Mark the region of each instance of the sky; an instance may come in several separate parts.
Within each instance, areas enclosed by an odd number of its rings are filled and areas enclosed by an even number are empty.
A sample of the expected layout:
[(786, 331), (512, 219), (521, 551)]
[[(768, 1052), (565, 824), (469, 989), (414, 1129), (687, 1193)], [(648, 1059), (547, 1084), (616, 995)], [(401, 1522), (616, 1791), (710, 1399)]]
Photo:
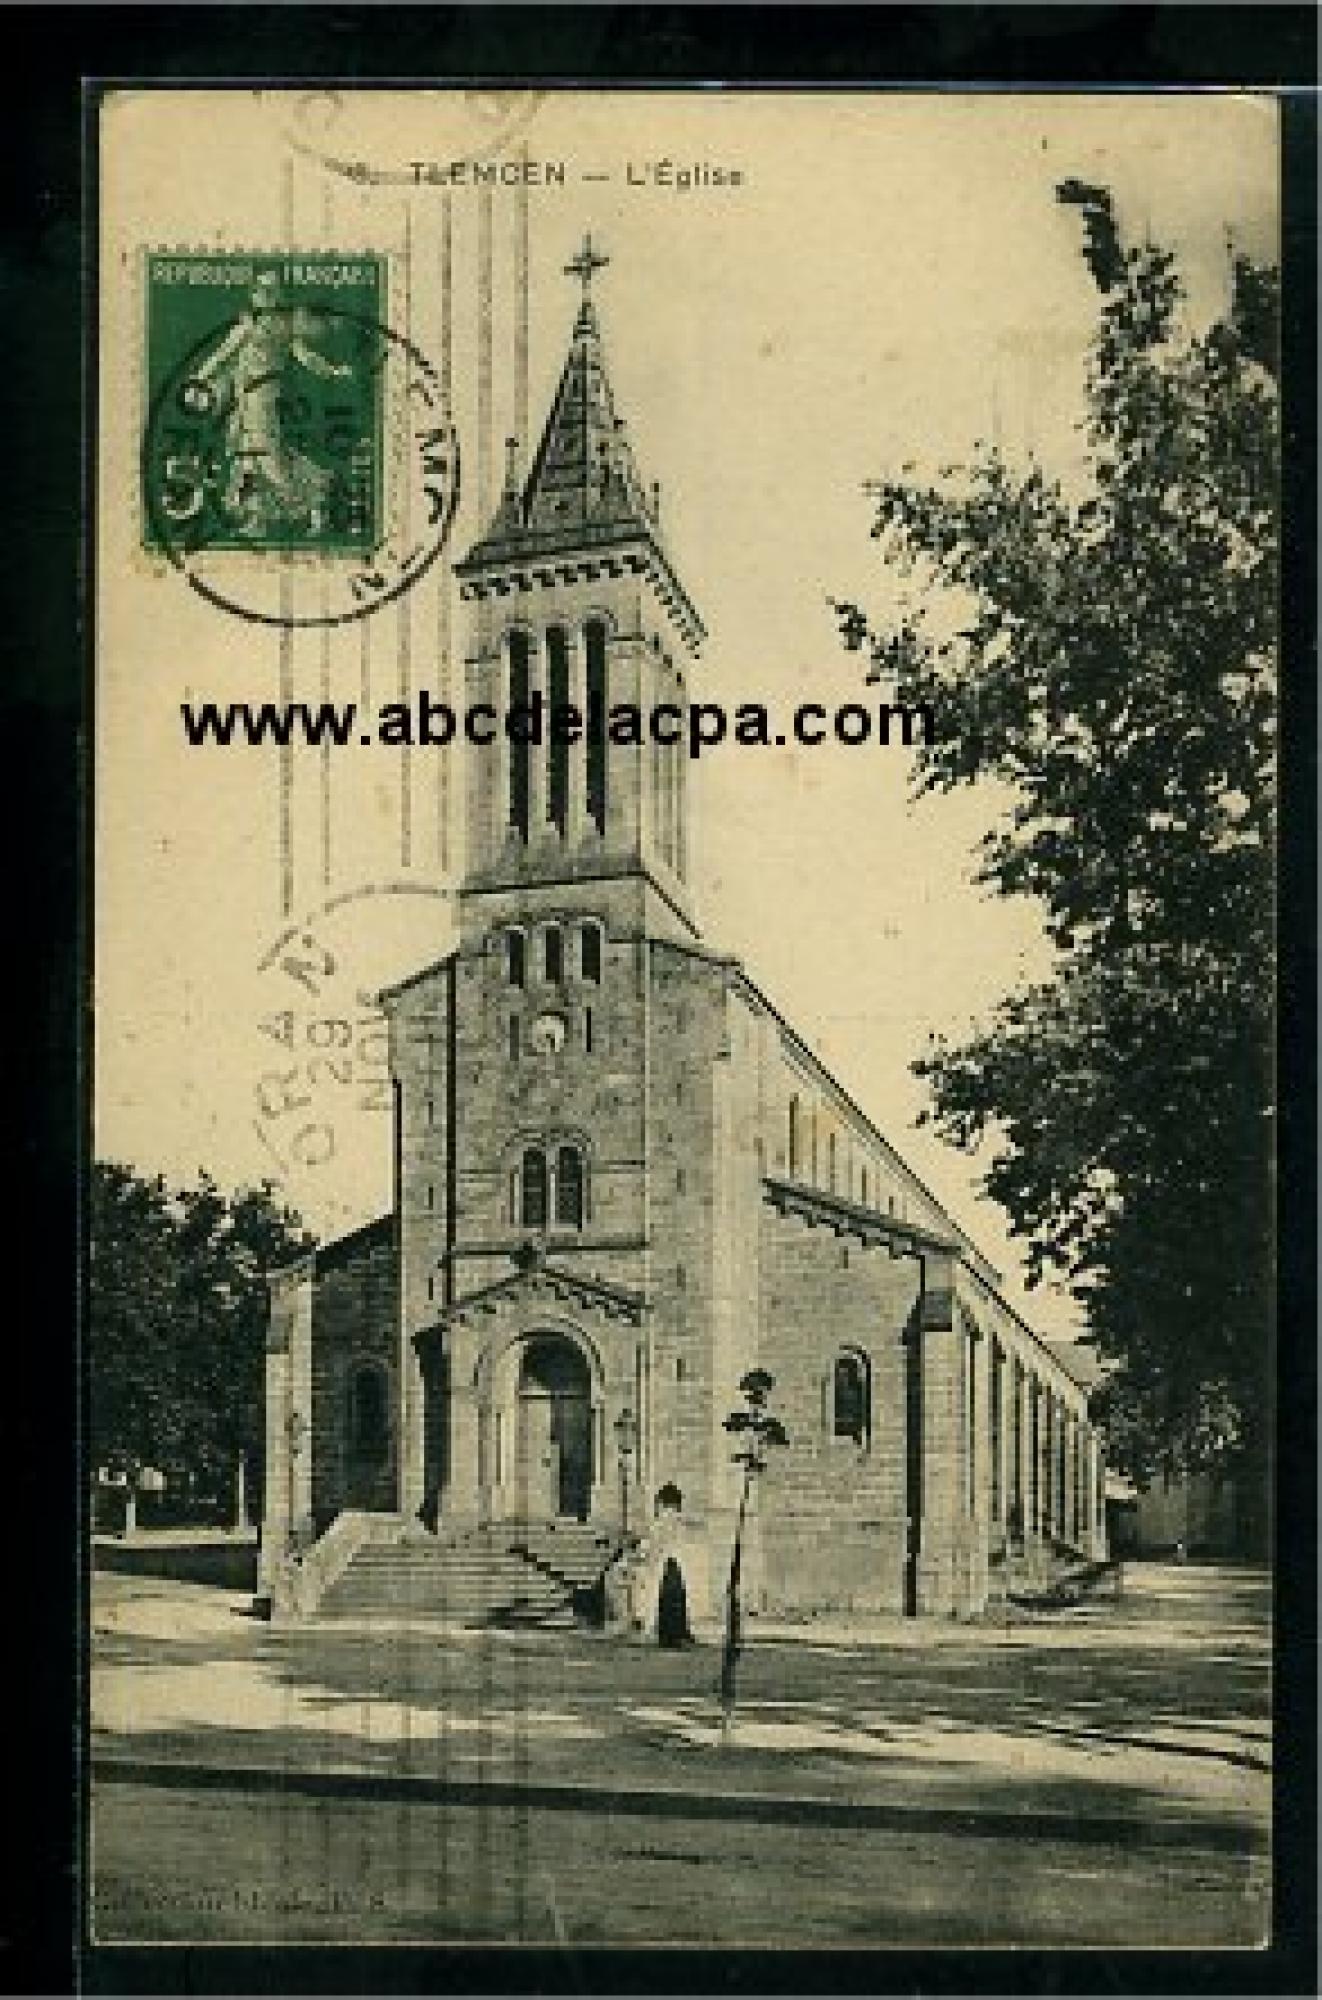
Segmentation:
[[(463, 651), (463, 611), (441, 566), (399, 606), (333, 635), (280, 636), (206, 604), (140, 546), (137, 471), (143, 416), (144, 257), (157, 250), (380, 250), (390, 259), (392, 311), (439, 369), (445, 347), (443, 214), (448, 199), (454, 286), (449, 358), (465, 476), (450, 556), (482, 530), (520, 404), (516, 291), (520, 198), (507, 186), (490, 196), (493, 337), (489, 423), (482, 422), (479, 272), (483, 200), (471, 185), (409, 184), (416, 160), (441, 168), (475, 154), (562, 164), (565, 182), (527, 190), (529, 451), (534, 445), (566, 352), (577, 294), (562, 268), (588, 228), (611, 259), (595, 283), (610, 375), (644, 479), (660, 481), (666, 545), (710, 632), (690, 691), (733, 704), (856, 699), (862, 667), (838, 645), (830, 596), (888, 601), (865, 485), (911, 462), (932, 472), (991, 437), (1012, 457), (1077, 469), (1083, 375), (1098, 297), (1080, 256), (1080, 222), (1052, 193), (1067, 174), (1110, 187), (1123, 232), (1152, 236), (1178, 253), (1193, 323), (1223, 303), (1230, 245), (1271, 257), (1277, 228), (1276, 117), (1270, 103), (1241, 96), (854, 95), (361, 93), (346, 97), (124, 91), (103, 112), (95, 902), (95, 1140), (97, 1154), (186, 1179), (205, 1169), (226, 1185), (271, 1175), (317, 1230), (334, 1234), (388, 1205), (390, 1152), (371, 992), (447, 949), (458, 873), (460, 772), (427, 753), (302, 750), (293, 761), (287, 858), (281, 859), (278, 759), (271, 750), (186, 748), (179, 701), (276, 698), (283, 673), (298, 698), (392, 697), (405, 647), (414, 684), (445, 694)], [(1021, 1305), (1022, 1261), (970, 1160), (913, 1125), (925, 1099), (908, 1066), (934, 1032), (959, 1035), (1048, 962), (1035, 908), (993, 900), (971, 883), (973, 847), (1005, 800), (982, 790), (914, 805), (901, 749), (718, 751), (695, 766), (695, 889), (706, 939), (735, 954), (1001, 1270)], [(335, 965), (290, 1025), (278, 943), (303, 932)], [(1068, 1300), (1039, 1290), (1027, 1310), (1048, 1335), (1074, 1326)], [(200, 129), (218, 171), (179, 173), (176, 162)], [(348, 177), (325, 160), (365, 164), (380, 180)]]

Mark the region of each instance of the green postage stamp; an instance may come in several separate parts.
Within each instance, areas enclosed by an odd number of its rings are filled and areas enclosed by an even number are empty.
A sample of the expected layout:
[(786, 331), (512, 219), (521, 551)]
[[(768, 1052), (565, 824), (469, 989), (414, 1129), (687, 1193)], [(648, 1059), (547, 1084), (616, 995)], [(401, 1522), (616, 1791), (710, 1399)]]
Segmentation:
[(148, 413), (143, 459), (144, 539), (149, 550), (176, 556), (204, 550), (361, 557), (377, 549), (383, 535), (383, 318), (388, 297), (385, 257), (359, 253), (168, 252), (148, 255), (146, 336)]

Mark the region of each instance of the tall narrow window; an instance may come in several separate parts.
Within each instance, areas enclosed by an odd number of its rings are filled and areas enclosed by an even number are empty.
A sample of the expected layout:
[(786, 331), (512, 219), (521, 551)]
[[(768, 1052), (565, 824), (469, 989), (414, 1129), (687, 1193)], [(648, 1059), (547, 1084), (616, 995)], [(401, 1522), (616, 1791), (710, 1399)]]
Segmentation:
[(835, 1193), (837, 1184), (837, 1140), (836, 1135), (833, 1131), (828, 1138), (828, 1183), (829, 1191)]
[(547, 733), (548, 819), (563, 836), (567, 831), (570, 757), (570, 745), (564, 729), (552, 726), (555, 712), (567, 709), (570, 697), (567, 636), (562, 628), (551, 628), (547, 634), (548, 680), (548, 702)]
[(505, 935), (507, 981), (509, 985), (520, 988), (524, 987), (526, 976), (526, 942), (524, 933), (519, 930), (510, 930)]
[[(508, 820), (510, 826), (526, 840), (529, 830), (530, 768), (530, 745), (525, 741), (510, 741)], [(527, 633), (513, 630), (508, 636), (509, 657), (508, 672), (510, 709), (526, 708), (530, 697), (530, 643)]]
[(584, 1180), (581, 1156), (575, 1147), (563, 1146), (558, 1151), (556, 1165), (556, 1221), (559, 1226), (582, 1229), (584, 1220)]
[(509, 1057), (511, 1061), (519, 1061), (521, 1045), (521, 1026), (519, 1017), (511, 1014), (508, 1026), (508, 1035)]
[(559, 925), (548, 925), (543, 936), (544, 977), (548, 983), (560, 984), (564, 977), (564, 956), (563, 933)]
[(800, 1110), (799, 1099), (796, 1095), (791, 1097), (788, 1109), (788, 1171), (791, 1177), (797, 1177), (799, 1171), (801, 1155)]
[(600, 622), (590, 622), (585, 629), (587, 716), (586, 784), (588, 817), (600, 833), (604, 833), (606, 824), (608, 775), (606, 730), (607, 694), (606, 631)]
[(849, 1352), (837, 1356), (833, 1366), (832, 1379), (832, 1430), (835, 1437), (848, 1438), (860, 1445), (866, 1444), (870, 1428), (870, 1370), (864, 1356)]
[(585, 1053), (593, 1053), (593, 1009), (589, 1006), (584, 1009), (583, 1029), (584, 1047)]
[(864, 1206), (868, 1205), (870, 1192), (868, 1167), (864, 1166), (861, 1170), (860, 1179), (860, 1200)]
[(521, 1180), (521, 1221), (524, 1228), (545, 1228), (548, 1217), (548, 1180), (546, 1158), (537, 1148), (530, 1148), (523, 1154)]
[(580, 953), (581, 973), (584, 980), (599, 984), (602, 976), (602, 938), (600, 926), (593, 921), (582, 925), (580, 936)]

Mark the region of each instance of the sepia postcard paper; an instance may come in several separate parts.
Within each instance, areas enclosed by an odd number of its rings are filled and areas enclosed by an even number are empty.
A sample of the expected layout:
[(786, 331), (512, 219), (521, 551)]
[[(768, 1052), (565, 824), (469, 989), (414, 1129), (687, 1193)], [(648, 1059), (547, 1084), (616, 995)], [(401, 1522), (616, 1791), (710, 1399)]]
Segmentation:
[[(1229, 1144), (1192, 1172), (1174, 1139), (1247, 1100), (1218, 1051), (1253, 1044), (1232, 1000), (1270, 818), (1274, 638), (1256, 609), (1273, 569), (1278, 110), (1250, 95), (114, 87), (97, 100), (94, 404), (94, 1136), (91, 1309), (90, 1937), (113, 1943), (1258, 1947), (1269, 1937), (1271, 1772), (1268, 1539), (1251, 1469), (1270, 1459), (1267, 1305), (1247, 1269), (1268, 1168)], [(1245, 1269), (1194, 1341), (1171, 1331), (1232, 1240)]]

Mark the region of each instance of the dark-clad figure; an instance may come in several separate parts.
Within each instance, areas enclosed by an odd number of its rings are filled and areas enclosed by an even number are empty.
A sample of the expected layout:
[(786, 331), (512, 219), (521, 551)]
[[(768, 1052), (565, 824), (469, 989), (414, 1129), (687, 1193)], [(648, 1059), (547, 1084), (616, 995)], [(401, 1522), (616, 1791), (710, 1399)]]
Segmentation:
[(689, 1628), (686, 1591), (681, 1570), (677, 1562), (671, 1557), (665, 1564), (659, 1590), (657, 1628), (658, 1642), (662, 1647), (677, 1648), (693, 1643), (693, 1636)]

